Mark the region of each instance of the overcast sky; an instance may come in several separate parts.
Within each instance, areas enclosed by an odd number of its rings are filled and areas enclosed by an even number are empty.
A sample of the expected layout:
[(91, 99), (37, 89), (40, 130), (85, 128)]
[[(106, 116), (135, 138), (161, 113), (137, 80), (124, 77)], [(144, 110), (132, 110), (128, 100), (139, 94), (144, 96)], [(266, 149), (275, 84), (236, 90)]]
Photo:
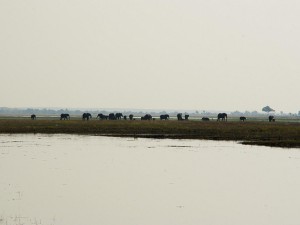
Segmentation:
[(0, 0), (0, 106), (13, 107), (45, 107), (132, 108), (165, 109), (232, 110), (260, 110), (264, 106), (269, 105), (277, 111), (299, 112), (300, 106), (300, 0), (130, 0), (53, 0), (49, 1), (33, 0)]

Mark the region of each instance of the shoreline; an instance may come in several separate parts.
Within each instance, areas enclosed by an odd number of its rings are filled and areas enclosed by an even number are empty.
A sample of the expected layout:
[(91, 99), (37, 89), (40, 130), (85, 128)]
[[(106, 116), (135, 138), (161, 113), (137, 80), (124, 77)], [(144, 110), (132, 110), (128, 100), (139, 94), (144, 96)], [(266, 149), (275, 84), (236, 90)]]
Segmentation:
[(125, 120), (116, 120), (112, 121), (106, 120), (98, 120), (82, 121), (81, 119), (69, 120), (45, 119), (41, 120), (19, 119), (2, 119), (0, 121), (0, 133), (7, 134), (30, 133), (34, 134), (38, 133), (45, 134), (69, 134), (92, 135), (110, 136), (119, 137), (154, 138), (185, 139), (213, 140), (236, 141), (246, 145), (258, 145), (274, 147), (293, 148), (300, 148), (300, 123), (288, 122), (277, 122), (273, 123), (265, 122), (244, 122), (232, 121), (224, 122), (211, 121), (207, 122), (190, 120), (186, 121), (178, 121), (174, 120), (162, 121), (158, 120), (152, 121), (143, 121), (137, 120), (133, 121)]
[[(300, 141), (286, 140), (265, 140), (267, 141), (259, 140), (254, 140), (250, 141), (231, 139), (223, 139), (219, 137), (217, 137), (203, 138), (196, 135), (195, 136), (189, 135), (182, 135), (160, 134), (128, 134), (124, 135), (118, 134), (101, 134), (99, 135), (94, 135), (96, 136), (117, 137), (122, 137), (143, 138), (164, 139), (180, 139), (201, 140), (222, 141), (232, 141), (237, 142), (243, 145), (253, 145), (270, 147), (289, 148), (300, 148)], [(90, 134), (85, 134), (88, 135)]]

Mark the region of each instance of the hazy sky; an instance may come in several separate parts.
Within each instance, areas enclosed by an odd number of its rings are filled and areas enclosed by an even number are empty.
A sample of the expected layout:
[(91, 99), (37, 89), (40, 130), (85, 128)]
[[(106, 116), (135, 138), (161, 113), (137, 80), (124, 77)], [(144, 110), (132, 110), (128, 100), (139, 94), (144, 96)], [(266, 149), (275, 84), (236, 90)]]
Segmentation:
[(0, 0), (0, 106), (13, 107), (57, 107), (132, 108), (220, 110), (260, 110), (264, 106), (269, 105), (278, 111), (298, 112), (300, 106), (300, 0), (134, 0), (25, 0)]

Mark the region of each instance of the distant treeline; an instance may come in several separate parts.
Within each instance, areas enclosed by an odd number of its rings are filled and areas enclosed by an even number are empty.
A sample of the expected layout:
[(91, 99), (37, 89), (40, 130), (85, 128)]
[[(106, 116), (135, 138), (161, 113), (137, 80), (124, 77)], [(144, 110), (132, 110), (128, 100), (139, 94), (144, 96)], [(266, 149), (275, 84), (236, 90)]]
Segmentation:
[[(151, 111), (135, 110), (137, 111), (129, 110), (103, 110), (99, 109), (99, 110), (95, 109), (91, 110), (73, 109), (62, 109), (40, 108), (16, 108), (0, 107), (0, 115), (5, 116), (26, 116), (34, 114), (41, 116), (57, 116), (63, 113), (67, 113), (71, 115), (80, 116), (85, 112), (89, 112), (94, 115), (95, 114), (101, 113), (105, 114), (121, 112), (124, 115), (134, 114), (136, 116), (142, 116), (148, 113), (154, 116), (159, 116), (163, 114), (168, 114), (171, 116), (175, 116), (179, 113), (183, 113), (188, 114), (193, 117), (194, 116), (216, 116), (219, 112), (197, 111), (199, 110), (193, 111), (189, 110), (185, 112), (184, 110), (180, 111), (163, 111), (165, 110), (159, 111)], [(239, 116), (244, 115), (242, 116), (256, 117), (265, 116), (266, 114), (265, 112), (251, 111), (239, 112), (241, 111), (236, 111), (232, 112), (227, 112), (228, 115), (235, 116)], [(298, 114), (288, 113), (275, 113), (279, 116), (281, 115), (284, 116), (300, 116), (300, 110)]]

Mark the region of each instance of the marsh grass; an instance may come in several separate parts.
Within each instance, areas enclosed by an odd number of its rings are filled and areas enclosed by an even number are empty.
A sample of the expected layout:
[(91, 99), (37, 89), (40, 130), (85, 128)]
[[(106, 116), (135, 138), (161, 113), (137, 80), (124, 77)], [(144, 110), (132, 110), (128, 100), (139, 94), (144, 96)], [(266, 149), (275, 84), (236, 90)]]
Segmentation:
[(235, 121), (223, 122), (211, 121), (207, 122), (190, 120), (188, 121), (175, 121), (177, 120), (163, 121), (158, 120), (152, 121), (147, 121), (133, 120), (135, 121), (123, 120), (111, 121), (107, 120), (103, 121), (98, 120), (82, 121), (80, 118), (68, 120), (60, 120), (56, 118), (47, 118), (32, 120), (25, 118), (0, 118), (0, 133), (8, 133), (12, 134), (19, 133), (45, 133), (52, 134), (56, 133), (98, 135), (134, 137), (193, 139), (226, 140), (240, 141), (244, 144), (253, 144), (269, 146), (288, 147), (300, 147), (300, 124), (293, 122), (278, 122), (272, 123), (259, 121), (249, 122), (243, 122)]

